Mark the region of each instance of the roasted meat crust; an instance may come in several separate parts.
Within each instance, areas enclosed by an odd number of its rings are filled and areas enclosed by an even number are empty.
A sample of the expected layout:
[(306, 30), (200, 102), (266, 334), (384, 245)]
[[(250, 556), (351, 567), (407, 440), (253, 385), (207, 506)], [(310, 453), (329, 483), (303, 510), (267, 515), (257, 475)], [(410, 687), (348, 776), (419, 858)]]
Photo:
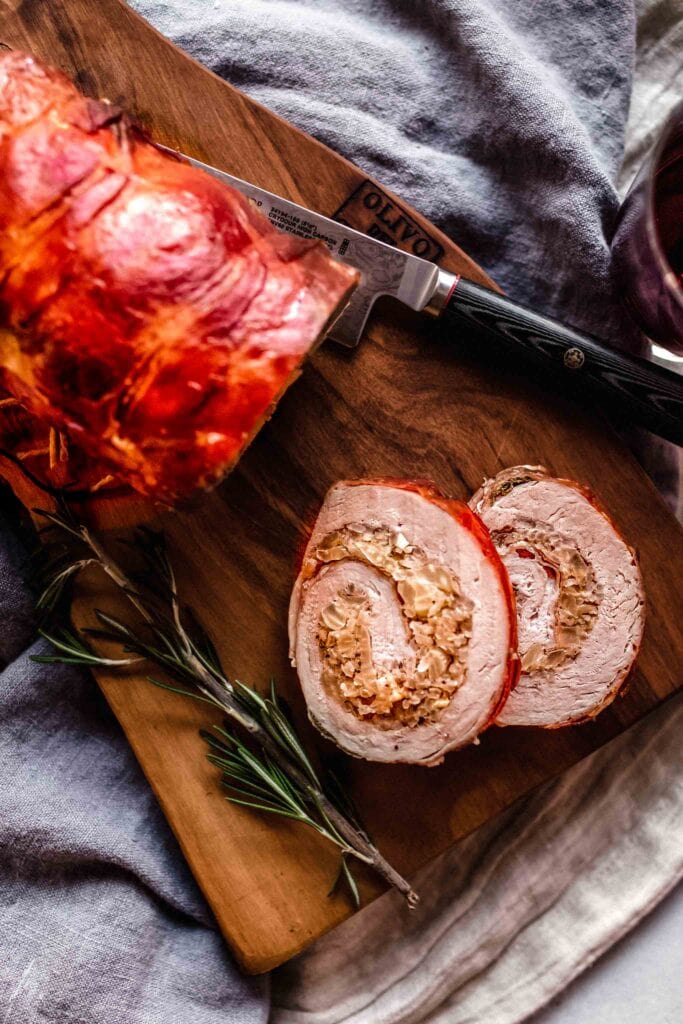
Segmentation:
[(322, 244), (280, 234), (243, 196), (203, 172), (161, 153), (110, 104), (84, 98), (63, 75), (18, 52), (0, 53), (0, 385), (36, 417), (62, 430), (96, 461), (143, 493), (169, 501), (215, 482), (234, 463), (344, 303), (357, 280), (357, 272), (333, 260)]

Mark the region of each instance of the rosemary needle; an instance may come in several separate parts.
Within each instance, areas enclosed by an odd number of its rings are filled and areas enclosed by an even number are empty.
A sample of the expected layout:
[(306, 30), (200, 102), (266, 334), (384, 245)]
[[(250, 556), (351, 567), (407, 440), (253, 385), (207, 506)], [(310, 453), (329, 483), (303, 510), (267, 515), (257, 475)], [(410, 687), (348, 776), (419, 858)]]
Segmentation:
[[(36, 606), (44, 614), (53, 613), (61, 602), (69, 583), (86, 567), (97, 566), (135, 608), (139, 621), (131, 626), (105, 610), (95, 609), (99, 627), (78, 632), (62, 629), (40, 632), (54, 647), (54, 654), (33, 656), (33, 661), (117, 668), (143, 661), (154, 662), (182, 685), (175, 687), (148, 675), (149, 682), (168, 690), (216, 706), (227, 715), (223, 725), (200, 731), (208, 749), (208, 760), (219, 770), (228, 801), (262, 812), (288, 818), (314, 829), (340, 850), (340, 871), (331, 891), (343, 882), (355, 907), (361, 902), (350, 864), (354, 859), (368, 864), (415, 907), (419, 899), (406, 880), (384, 859), (358, 821), (352, 805), (334, 776), (323, 777), (316, 769), (272, 684), (267, 696), (240, 682), (227, 679), (214, 644), (191, 612), (181, 608), (175, 578), (163, 535), (146, 527), (138, 528), (131, 543), (143, 568), (137, 574), (125, 573), (89, 529), (77, 523), (63, 501), (57, 511), (33, 510), (48, 522), (42, 532), (45, 542), (42, 572), (43, 588)], [(113, 642), (122, 648), (121, 658), (101, 656), (85, 637)]]

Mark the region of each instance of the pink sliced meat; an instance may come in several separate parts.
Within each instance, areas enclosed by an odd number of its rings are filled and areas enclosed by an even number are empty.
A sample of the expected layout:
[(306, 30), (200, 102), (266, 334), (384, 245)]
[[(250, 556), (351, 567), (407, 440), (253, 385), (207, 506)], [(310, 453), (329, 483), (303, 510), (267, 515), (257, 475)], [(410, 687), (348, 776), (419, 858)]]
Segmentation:
[(626, 680), (635, 661), (641, 641), (645, 617), (644, 591), (635, 552), (628, 546), (609, 517), (588, 491), (572, 481), (551, 478), (542, 467), (519, 466), (507, 470), (485, 483), (469, 503), (486, 524), (508, 572), (516, 596), (521, 672), (520, 680), (497, 717), (497, 724), (555, 728), (591, 719), (612, 702)]
[(289, 624), (291, 653), (313, 723), (347, 753), (373, 761), (438, 764), (446, 752), (472, 742), (494, 720), (513, 683), (516, 671), (516, 617), (508, 577), (481, 521), (462, 503), (445, 499), (431, 486), (395, 481), (341, 481), (328, 492), (312, 532), (291, 599)]

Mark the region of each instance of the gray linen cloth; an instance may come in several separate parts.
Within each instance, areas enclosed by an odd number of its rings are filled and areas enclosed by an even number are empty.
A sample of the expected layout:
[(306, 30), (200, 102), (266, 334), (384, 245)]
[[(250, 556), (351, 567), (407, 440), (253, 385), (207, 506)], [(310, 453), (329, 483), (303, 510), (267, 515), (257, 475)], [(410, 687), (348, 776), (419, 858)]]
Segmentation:
[(65, 666), (39, 665), (29, 660), (31, 653), (48, 653), (48, 644), (35, 638), (34, 595), (25, 583), (26, 555), (10, 526), (8, 498), (0, 491), (0, 758), (0, 1021), (4, 1024), (242, 1024), (263, 1024), (267, 1017), (267, 980), (242, 978), (234, 964), (122, 732), (90, 675)]
[[(607, 238), (618, 200), (614, 182), (621, 162), (634, 56), (634, 10), (626, 0), (600, 4), (580, 0), (472, 2), (465, 0), (311, 0), (307, 2), (135, 0), (134, 6), (190, 53), (266, 104), (366, 167), (444, 228), (492, 273), (510, 294), (634, 348), (638, 343), (609, 286)], [(262, 1021), (267, 1013), (266, 985), (239, 978), (125, 741), (95, 686), (84, 674), (31, 664), (31, 595), (21, 578), (23, 556), (7, 521), (0, 530), (0, 635), (2, 726), (0, 733), (0, 1020), (5, 1024), (162, 1024)], [(273, 1020), (280, 1022), (429, 1022), (513, 1024), (538, 1008), (647, 912), (683, 873), (679, 826), (683, 804), (680, 740), (683, 704), (678, 701), (481, 830), (422, 873), (423, 907), (411, 916), (389, 895), (376, 902), (274, 976)], [(669, 61), (655, 80), (640, 68), (640, 78), (656, 97), (630, 131), (640, 148), (651, 129), (647, 114), (666, 106), (664, 82), (676, 84), (676, 5), (668, 0), (643, 19), (643, 37), (660, 65), (667, 38)], [(669, 488), (664, 461), (649, 466)]]

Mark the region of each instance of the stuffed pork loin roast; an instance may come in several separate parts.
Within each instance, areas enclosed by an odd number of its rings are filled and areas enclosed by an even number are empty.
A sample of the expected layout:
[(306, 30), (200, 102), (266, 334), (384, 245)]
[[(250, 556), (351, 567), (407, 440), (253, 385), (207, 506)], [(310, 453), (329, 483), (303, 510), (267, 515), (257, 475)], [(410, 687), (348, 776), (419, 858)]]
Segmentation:
[(329, 491), (313, 528), (290, 604), (290, 654), (296, 666), (311, 719), (318, 728), (351, 755), (375, 761), (438, 764), (446, 752), (471, 742), (494, 720), (508, 693), (516, 675), (516, 617), (508, 577), (481, 521), (462, 503), (444, 499), (431, 486), (380, 480), (338, 483)]
[(606, 514), (587, 491), (575, 482), (551, 478), (542, 467), (519, 466), (507, 470), (485, 483), (469, 503), (486, 524), (508, 571), (516, 596), (521, 664), (521, 678), (497, 717), (497, 724), (554, 728), (591, 719), (615, 698), (636, 659), (644, 626), (644, 593), (637, 559)]
[(169, 501), (215, 481), (232, 466), (343, 305), (357, 280), (356, 271), (332, 260), (323, 244), (282, 235), (239, 194), (201, 171), (165, 155), (134, 130), (114, 106), (84, 98), (63, 75), (18, 52), (0, 53), (0, 390), (48, 427), (57, 429), (107, 473), (149, 495)]

